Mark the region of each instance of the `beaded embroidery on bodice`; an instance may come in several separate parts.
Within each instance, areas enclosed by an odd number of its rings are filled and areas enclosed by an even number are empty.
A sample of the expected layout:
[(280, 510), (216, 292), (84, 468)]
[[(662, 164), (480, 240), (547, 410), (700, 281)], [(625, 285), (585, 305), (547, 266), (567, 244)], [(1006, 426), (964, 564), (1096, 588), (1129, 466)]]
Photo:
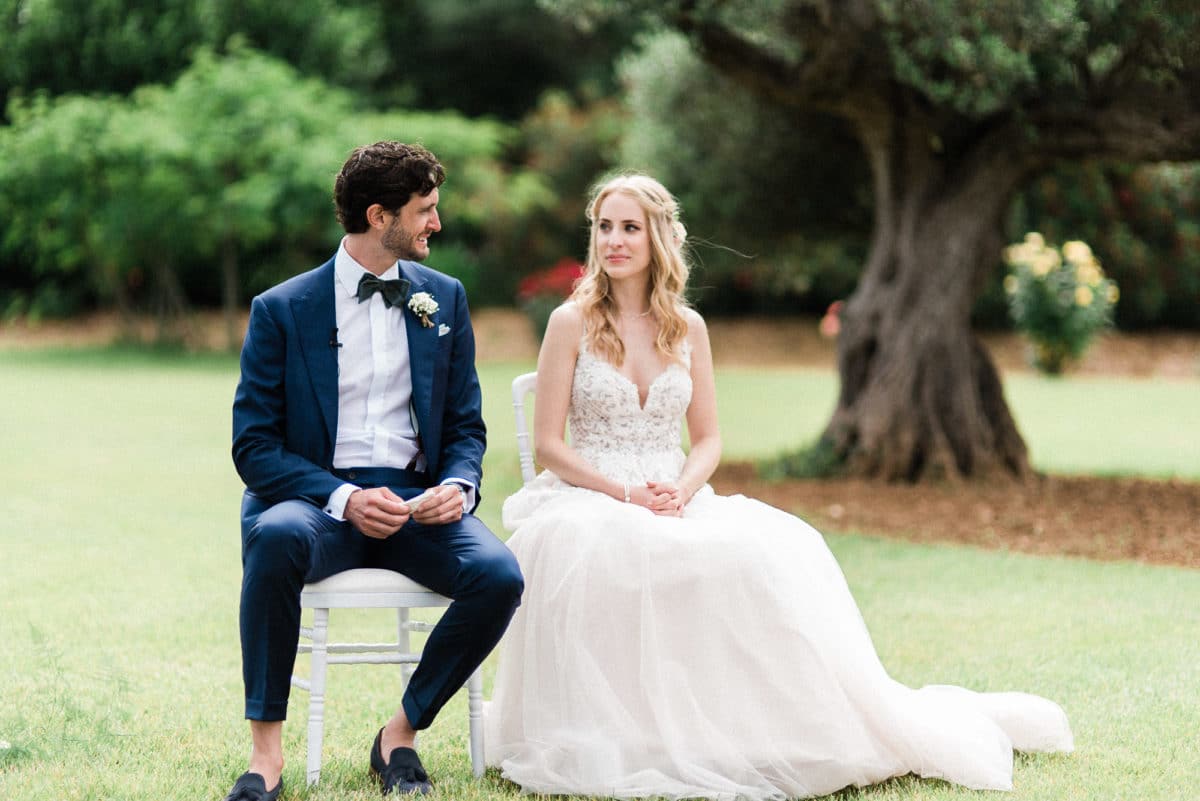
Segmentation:
[(681, 444), (682, 422), (691, 400), (690, 351), (686, 340), (681, 348), (682, 361), (673, 361), (650, 385), (644, 407), (640, 401), (638, 387), (608, 362), (590, 353), (585, 342), (581, 341), (574, 374), (568, 418), (571, 444), (587, 461), (608, 477), (622, 482), (639, 483), (649, 480), (670, 481), (677, 479), (685, 459)]

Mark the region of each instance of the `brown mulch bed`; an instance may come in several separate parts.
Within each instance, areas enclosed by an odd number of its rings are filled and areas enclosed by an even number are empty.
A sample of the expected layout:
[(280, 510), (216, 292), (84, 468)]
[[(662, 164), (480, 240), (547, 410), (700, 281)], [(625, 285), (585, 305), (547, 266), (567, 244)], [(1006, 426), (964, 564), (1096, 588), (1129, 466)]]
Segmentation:
[(1156, 564), (1200, 567), (1200, 483), (1122, 478), (1043, 476), (1023, 485), (1017, 483), (984, 485), (970, 484), (894, 485), (852, 479), (767, 481), (757, 477), (750, 463), (734, 463), (721, 466), (711, 482), (721, 494), (740, 493), (796, 513), (821, 530), (850, 531), (895, 537), (916, 542), (951, 542), (1040, 554), (1063, 554), (1101, 560), (1134, 560)]
[[(891, 485), (859, 480), (796, 480), (769, 482), (755, 477), (752, 464), (723, 464), (711, 482), (722, 494), (741, 493), (797, 513), (821, 530), (854, 531), (921, 542), (952, 542), (1042, 554), (1063, 554), (1104, 560), (1131, 559), (1149, 563), (1200, 567), (1200, 483), (1123, 478), (1046, 476), (1027, 484)], [(816, 320), (752, 320), (709, 320), (714, 357), (719, 364), (769, 367), (780, 364), (835, 368), (835, 345), (817, 334)], [(1090, 375), (1120, 375), (1157, 380), (1193, 380), (1200, 375), (1200, 338), (1194, 333), (1154, 332), (1135, 335), (1110, 334), (1099, 339), (1071, 373)], [(1024, 342), (1012, 333), (987, 333), (982, 338), (1003, 373), (1029, 372)]]

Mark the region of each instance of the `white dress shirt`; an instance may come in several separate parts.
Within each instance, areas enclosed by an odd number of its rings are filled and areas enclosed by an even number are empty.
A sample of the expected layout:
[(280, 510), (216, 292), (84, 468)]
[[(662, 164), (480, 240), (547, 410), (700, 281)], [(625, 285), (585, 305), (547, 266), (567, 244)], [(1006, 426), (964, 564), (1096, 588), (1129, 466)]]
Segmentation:
[[(332, 466), (336, 468), (379, 467), (424, 470), (427, 462), (421, 450), (411, 404), (412, 390), (409, 353), (404, 306), (386, 307), (381, 293), (377, 292), (360, 304), (356, 293), (361, 276), (370, 273), (347, 252), (344, 239), (335, 257), (334, 272), (335, 319), (337, 324), (338, 360), (338, 420)], [(351, 493), (361, 488), (347, 482), (331, 493), (324, 512), (339, 520), (344, 520), (345, 504)], [(463, 490), (464, 510), (471, 508), (474, 500), (474, 486), (464, 479), (447, 479), (441, 483), (454, 483)], [(379, 277), (388, 281), (401, 277), (397, 263)]]

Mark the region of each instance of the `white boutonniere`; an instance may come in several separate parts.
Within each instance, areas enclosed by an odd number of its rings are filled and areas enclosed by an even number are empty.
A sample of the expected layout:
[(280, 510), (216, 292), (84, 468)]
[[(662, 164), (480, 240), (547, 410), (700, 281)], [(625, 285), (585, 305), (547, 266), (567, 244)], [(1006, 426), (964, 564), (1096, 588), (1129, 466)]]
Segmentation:
[(429, 317), (438, 311), (439, 305), (433, 297), (428, 292), (417, 292), (410, 297), (407, 304), (408, 308), (418, 316), (422, 326), (429, 328), (433, 328), (433, 323)]

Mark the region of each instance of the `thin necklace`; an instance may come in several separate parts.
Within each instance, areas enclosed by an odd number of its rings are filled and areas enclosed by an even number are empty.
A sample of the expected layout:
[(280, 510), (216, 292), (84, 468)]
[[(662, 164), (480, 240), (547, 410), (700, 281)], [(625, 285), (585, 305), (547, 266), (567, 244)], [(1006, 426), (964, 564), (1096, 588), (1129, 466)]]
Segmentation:
[(651, 313), (653, 309), (652, 308), (640, 313), (619, 313), (620, 317), (632, 319), (642, 318), (647, 316)]

